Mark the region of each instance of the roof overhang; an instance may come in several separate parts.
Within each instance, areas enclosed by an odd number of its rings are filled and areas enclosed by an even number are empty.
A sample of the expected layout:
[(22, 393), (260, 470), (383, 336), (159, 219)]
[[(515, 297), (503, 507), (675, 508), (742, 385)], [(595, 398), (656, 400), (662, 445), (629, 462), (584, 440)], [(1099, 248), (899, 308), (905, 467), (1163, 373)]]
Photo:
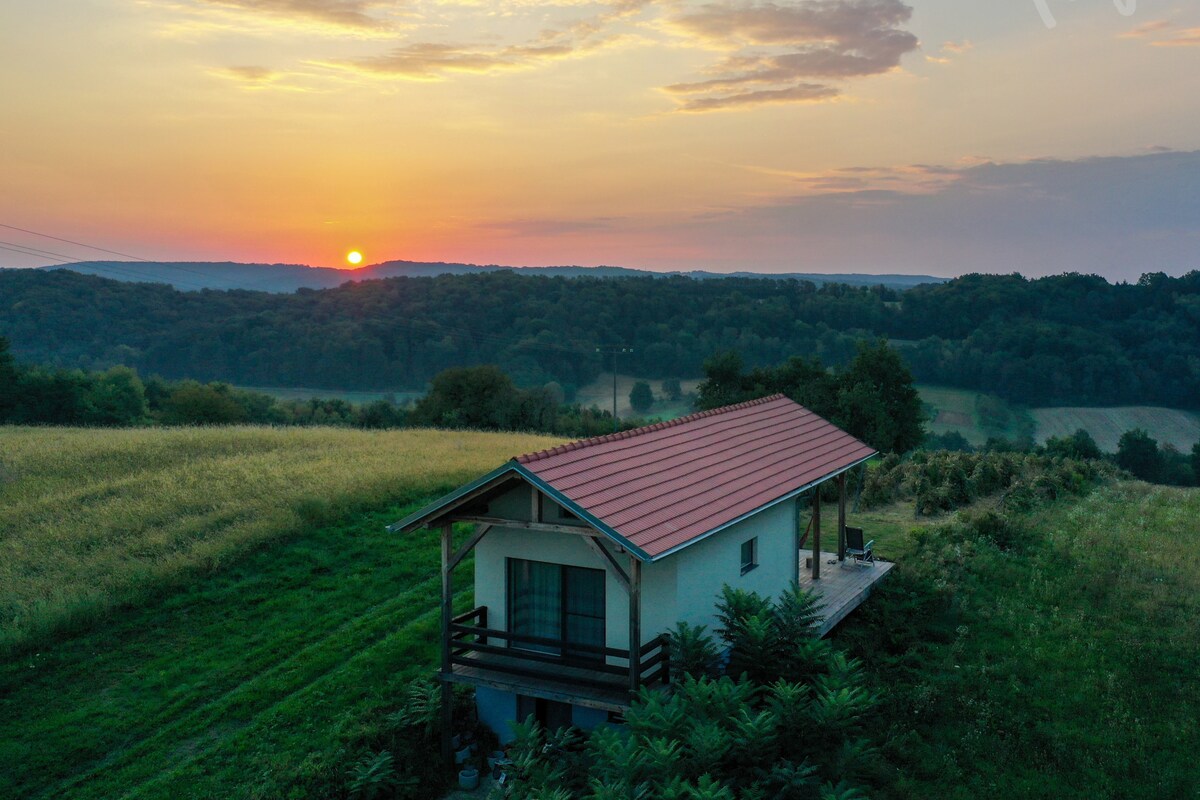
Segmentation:
[(404, 533), (437, 523), (440, 517), (448, 516), (453, 509), (468, 502), (474, 497), (497, 487), (510, 477), (522, 480), (536, 488), (613, 542), (644, 562), (653, 560), (646, 552), (552, 486), (516, 460), (512, 460), (493, 471), (443, 497), (411, 515), (387, 527), (387, 531)]
[(456, 508), (501, 485), (509, 478), (522, 480), (535, 487), (617, 545), (623, 548), (643, 562), (657, 562), (731, 527), (760, 512), (801, 495), (819, 485), (864, 464), (880, 454), (876, 452), (788, 492), (719, 526), (652, 557), (641, 548), (630, 541), (517, 461), (513, 460), (448, 494), (418, 511), (387, 527), (387, 531), (403, 533), (436, 524), (440, 518), (447, 516)]
[(779, 497), (745, 513), (723, 524), (690, 539), (653, 557), (650, 561), (658, 561), (663, 559), (731, 527), (758, 513), (799, 496), (819, 485), (864, 464), (880, 454), (875, 452), (844, 467), (812, 481)]

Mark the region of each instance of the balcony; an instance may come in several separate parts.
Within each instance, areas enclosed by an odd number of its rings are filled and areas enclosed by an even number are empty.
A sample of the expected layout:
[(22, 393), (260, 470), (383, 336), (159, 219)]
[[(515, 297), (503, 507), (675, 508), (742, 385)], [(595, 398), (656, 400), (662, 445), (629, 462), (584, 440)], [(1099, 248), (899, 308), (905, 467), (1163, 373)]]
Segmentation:
[(443, 670), (443, 679), (449, 682), (467, 683), (604, 710), (622, 712), (629, 707), (632, 692), (642, 687), (661, 687), (669, 681), (667, 638), (662, 635), (643, 645), (633, 659), (630, 650), (582, 645), (551, 639), (514, 634), (487, 628), (487, 608), (482, 606), (452, 619), (448, 630), (449, 670)]

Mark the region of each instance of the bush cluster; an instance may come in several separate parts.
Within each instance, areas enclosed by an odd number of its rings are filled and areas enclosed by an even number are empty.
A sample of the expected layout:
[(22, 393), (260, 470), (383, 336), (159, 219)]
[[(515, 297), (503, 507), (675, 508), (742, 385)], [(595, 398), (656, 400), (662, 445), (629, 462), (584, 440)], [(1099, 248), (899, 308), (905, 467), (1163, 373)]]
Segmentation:
[(1080, 460), (1027, 453), (994, 451), (979, 453), (917, 451), (908, 460), (890, 454), (867, 472), (860, 502), (867, 507), (877, 507), (901, 500), (913, 500), (917, 516), (933, 515), (967, 506), (983, 498), (999, 495), (1004, 508), (1023, 509), (1066, 495), (1080, 495), (1102, 477), (1116, 475), (1116, 469), (1104, 461)]
[(887, 771), (873, 744), (862, 735), (862, 724), (877, 698), (863, 686), (862, 667), (813, 635), (819, 607), (813, 597), (794, 585), (775, 600), (725, 587), (718, 604), (722, 650), (703, 628), (680, 623), (671, 636), (672, 684), (667, 692), (644, 689), (627, 712), (623, 728), (602, 726), (586, 736), (572, 730), (546, 731), (532, 718), (519, 726), (511, 756), (514, 762), (513, 779), (495, 793), (496, 798), (551, 800), (641, 798), (648, 800), (719, 800), (781, 798), (801, 800), (847, 800), (864, 797), (864, 787), (879, 783)]

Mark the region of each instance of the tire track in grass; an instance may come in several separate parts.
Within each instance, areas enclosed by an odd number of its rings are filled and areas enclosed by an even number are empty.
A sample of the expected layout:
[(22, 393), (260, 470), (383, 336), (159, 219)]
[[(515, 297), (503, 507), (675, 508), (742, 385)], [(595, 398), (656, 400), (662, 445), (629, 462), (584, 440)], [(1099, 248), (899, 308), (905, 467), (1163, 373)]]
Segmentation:
[[(164, 782), (178, 780), (198, 762), (225, 746), (231, 745), (246, 737), (259, 734), (261, 728), (258, 721), (271, 715), (284, 704), (320, 690), (322, 684), (332, 679), (356, 661), (369, 658), (373, 650), (409, 633), (412, 629), (432, 623), (440, 614), (440, 609), (434, 608), (409, 620), (404, 627), (387, 633), (347, 657), (332, 668), (315, 677), (306, 684), (295, 689), (254, 714), (253, 720), (241, 726), (227, 739), (214, 739), (207, 747), (199, 748), (187, 758), (161, 770), (121, 796), (121, 800), (139, 800)], [(171, 798), (181, 796), (169, 791), (163, 794), (149, 796)], [(467, 590), (455, 595), (456, 606), (467, 594)]]
[[(338, 668), (350, 657), (336, 659), (332, 665), (323, 666), (325, 651), (342, 653), (363, 646), (379, 636), (378, 626), (390, 624), (394, 612), (419, 599), (418, 593), (432, 592), (439, 581), (440, 577), (425, 580), (400, 595), (378, 603), (359, 616), (345, 622), (327, 635), (190, 712), (145, 738), (125, 746), (83, 772), (76, 774), (33, 796), (37, 798), (59, 797), (102, 773), (109, 773), (134, 759), (140, 764), (156, 753), (154, 745), (165, 740), (185, 741), (221, 722), (224, 714), (236, 704), (240, 712), (255, 715), (253, 698), (242, 704), (237, 702), (244, 694), (254, 698), (255, 692), (265, 689), (257, 699), (264, 700), (266, 694), (287, 696), (293, 692), (287, 689), (288, 677), (294, 675), (302, 679), (315, 669), (320, 670), (318, 677)], [(169, 757), (173, 747), (158, 748), (157, 755)], [(271, 680), (280, 675), (286, 676), (277, 688), (271, 687)], [(420, 615), (405, 624), (403, 630), (419, 619)], [(335, 640), (343, 638), (348, 640), (335, 647)]]

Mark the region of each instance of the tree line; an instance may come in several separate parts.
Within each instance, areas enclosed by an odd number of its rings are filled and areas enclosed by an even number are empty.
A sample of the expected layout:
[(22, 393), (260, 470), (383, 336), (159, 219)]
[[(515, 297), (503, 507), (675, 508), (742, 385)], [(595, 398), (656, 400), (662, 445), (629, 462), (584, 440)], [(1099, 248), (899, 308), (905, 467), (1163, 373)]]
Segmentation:
[[(230, 424), (339, 425), (374, 429), (413, 426), (502, 431), (537, 431), (577, 437), (596, 436), (645, 424), (643, 418), (625, 418), (615, 422), (610, 412), (566, 402), (561, 387), (554, 383), (529, 389), (519, 388), (510, 376), (494, 365), (450, 368), (434, 376), (429, 392), (409, 408), (384, 398), (364, 405), (337, 399), (284, 400), (219, 382), (169, 381), (156, 376), (143, 380), (131, 367), (119, 366), (96, 372), (17, 365), (5, 338), (0, 336), (0, 423), (99, 426)], [(882, 451), (906, 452), (920, 444), (924, 435), (922, 407), (912, 378), (895, 351), (882, 341), (860, 344), (858, 355), (843, 371), (827, 371), (817, 359), (792, 359), (778, 367), (742, 372), (740, 355), (723, 353), (705, 363), (707, 378), (700, 386), (695, 406), (701, 411), (782, 391)], [(650, 386), (641, 381), (630, 394), (637, 408), (649, 408)], [(682, 397), (676, 381), (664, 384), (664, 395)]]
[(494, 366), (448, 369), (435, 376), (429, 393), (410, 406), (385, 397), (368, 403), (353, 403), (340, 398), (283, 399), (221, 382), (173, 381), (154, 376), (144, 379), (132, 368), (119, 365), (99, 372), (17, 364), (7, 339), (0, 335), (0, 424), (123, 427), (154, 425), (324, 425), (373, 429), (409, 427), (434, 427), (505, 431), (537, 431), (577, 437), (595, 436), (644, 424), (640, 418), (626, 418), (614, 423), (611, 412), (566, 403), (556, 384), (526, 390), (518, 388), (507, 375)]
[(312, 386), (350, 390), (423, 389), (444, 368), (494, 363), (523, 388), (557, 382), (568, 400), (609, 365), (597, 344), (619, 342), (633, 350), (619, 357), (618, 369), (652, 381), (695, 376), (714, 352), (736, 350), (751, 368), (777, 364), (798, 353), (837, 367), (854, 359), (858, 340), (883, 336), (897, 346), (918, 381), (985, 391), (1025, 405), (1159, 404), (1179, 408), (1200, 408), (1200, 271), (1176, 278), (1150, 273), (1134, 284), (1110, 284), (1100, 277), (1072, 274), (1041, 278), (973, 275), (904, 291), (787, 280), (658, 278), (559, 278), (501, 273), (378, 280), (285, 295), (237, 290), (182, 292), (163, 285), (123, 283), (64, 271), (0, 271), (0, 326), (23, 359), (56, 367), (100, 370), (121, 364), (149, 374), (253, 386)]

